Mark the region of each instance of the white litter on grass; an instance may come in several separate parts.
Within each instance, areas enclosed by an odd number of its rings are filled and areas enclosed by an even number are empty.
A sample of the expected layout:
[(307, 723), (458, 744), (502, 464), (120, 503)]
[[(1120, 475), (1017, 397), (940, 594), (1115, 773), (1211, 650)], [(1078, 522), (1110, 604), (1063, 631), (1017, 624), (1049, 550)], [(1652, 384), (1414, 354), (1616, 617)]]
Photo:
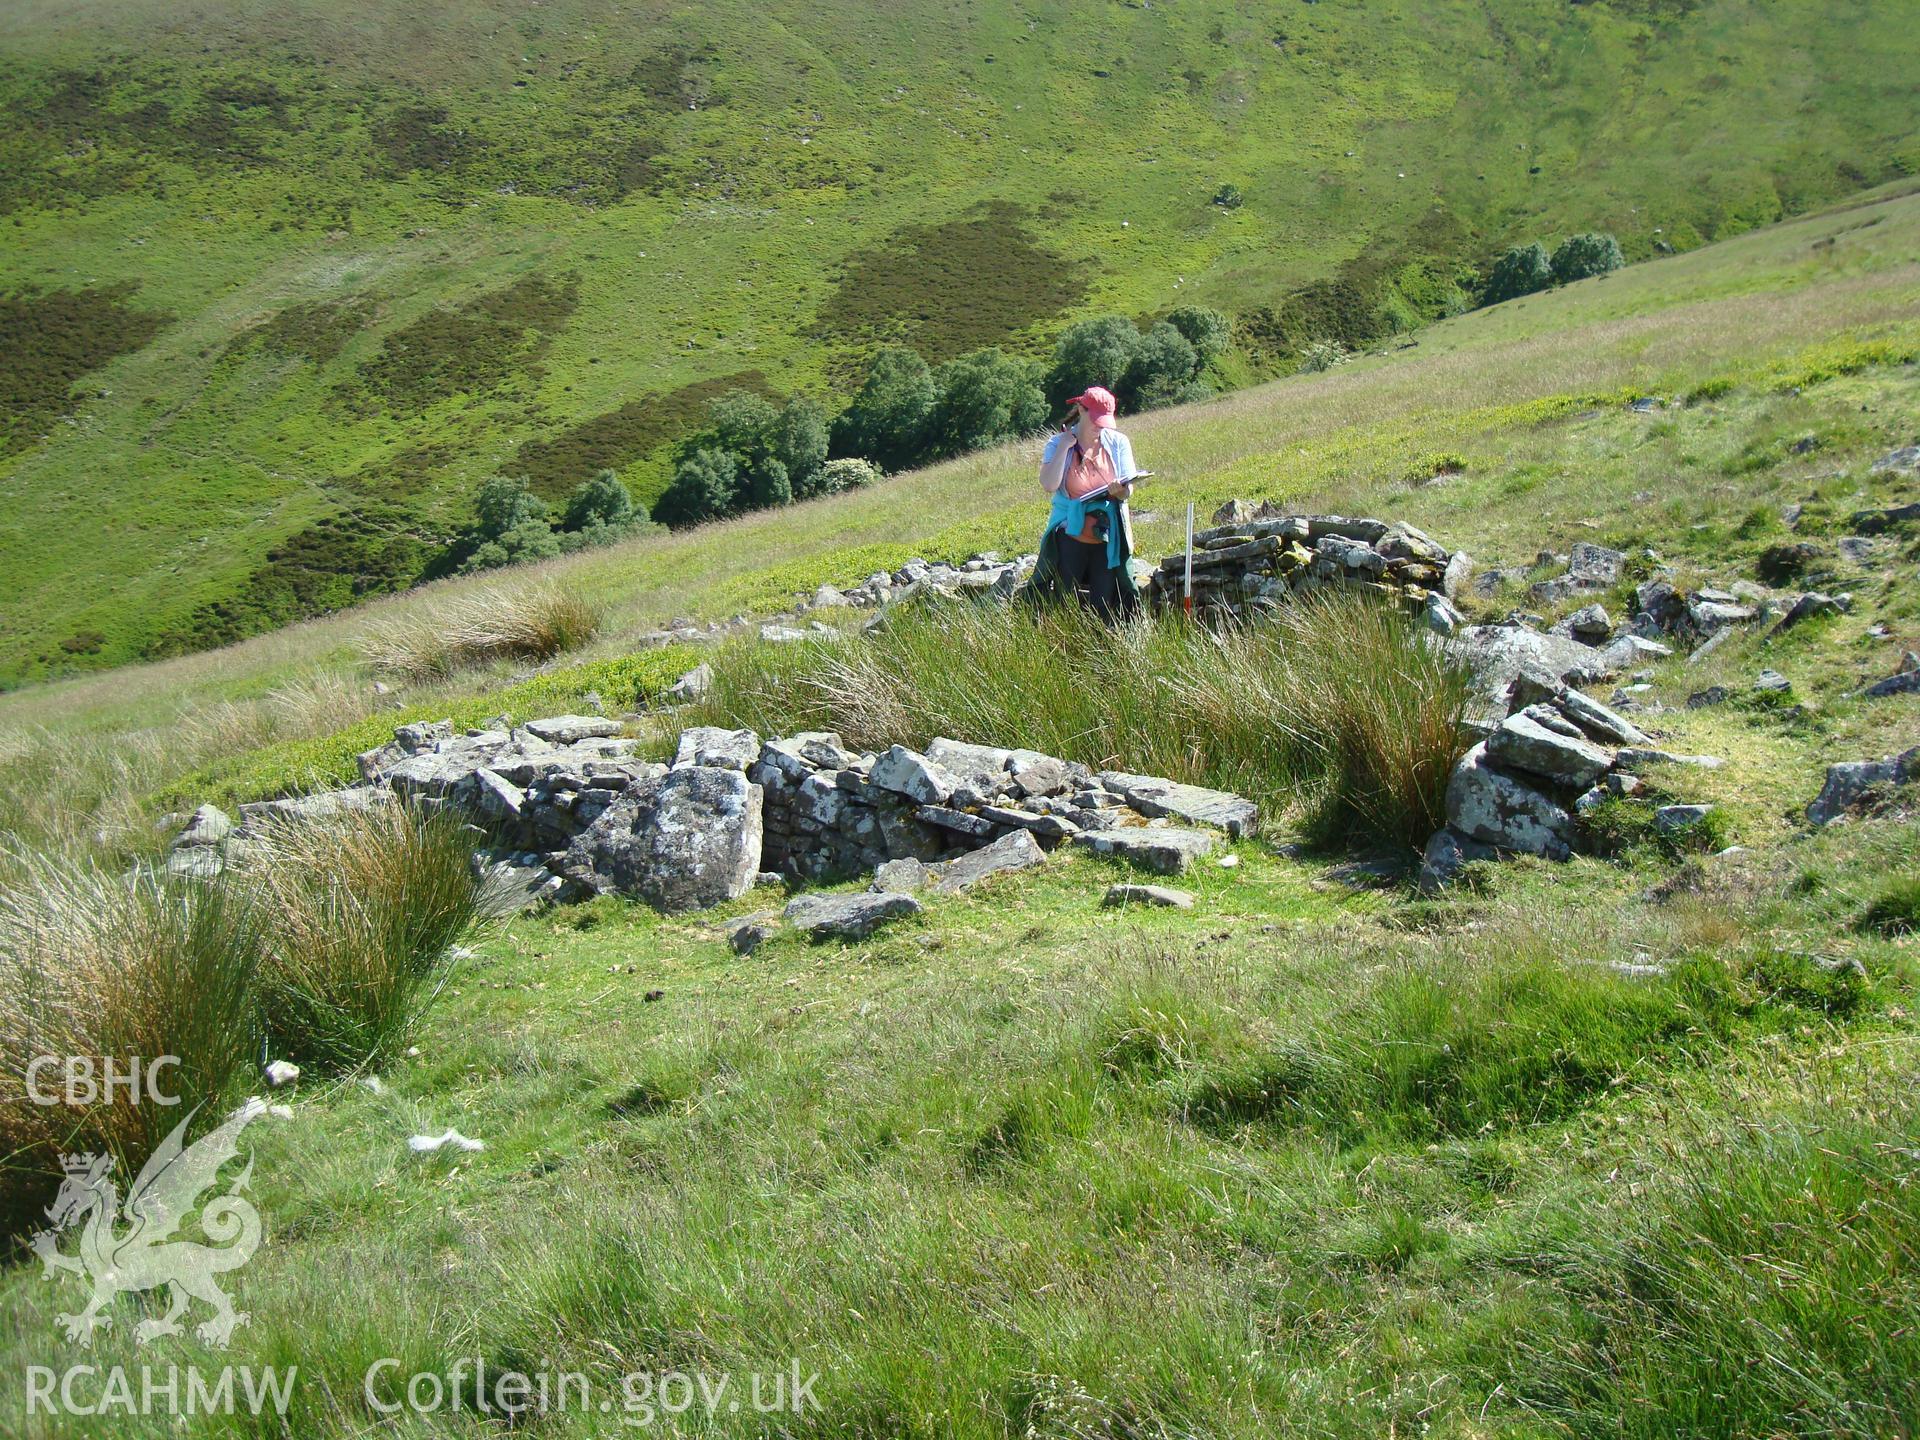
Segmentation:
[(272, 1088), (280, 1088), (298, 1079), (301, 1072), (298, 1066), (286, 1060), (275, 1060), (266, 1065), (264, 1073), (267, 1081)]
[(410, 1046), (405, 1053), (408, 1058), (418, 1058), (422, 1052), (418, 1046)]
[(286, 1119), (293, 1119), (294, 1112), (291, 1106), (282, 1103), (268, 1106), (267, 1113), (275, 1118)]
[(379, 1076), (365, 1076), (360, 1078), (360, 1084), (374, 1095), (384, 1093), (385, 1087)]
[(1229, 854), (1220, 858), (1218, 862), (1219, 868), (1236, 868), (1239, 863), (1239, 857), (1233, 854)]
[(459, 946), (450, 950), (449, 955), (451, 959), (462, 961), (475, 958), (479, 952), (471, 947)]
[(408, 1144), (411, 1151), (417, 1154), (433, 1153), (450, 1144), (465, 1151), (476, 1152), (484, 1149), (484, 1142), (463, 1135), (455, 1129), (449, 1128), (439, 1136), (417, 1135), (410, 1137)]

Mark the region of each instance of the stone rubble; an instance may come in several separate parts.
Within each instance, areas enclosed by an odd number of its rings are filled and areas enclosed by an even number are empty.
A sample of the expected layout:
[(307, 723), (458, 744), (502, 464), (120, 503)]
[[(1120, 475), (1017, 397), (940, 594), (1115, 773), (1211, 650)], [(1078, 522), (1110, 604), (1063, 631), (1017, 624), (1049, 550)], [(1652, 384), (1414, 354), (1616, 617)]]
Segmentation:
[[(752, 731), (696, 725), (681, 732), (671, 767), (639, 758), (617, 721), (591, 716), (563, 716), (456, 732), (449, 721), (402, 725), (391, 742), (358, 756), (361, 784), (243, 809), (239, 827), (211, 805), (193, 813), (175, 840), (166, 863), (174, 872), (206, 879), (219, 873), (223, 854), (266, 825), (404, 798), (426, 808), (449, 808), (477, 832), (476, 869), (503, 910), (605, 892), (639, 898), (668, 914), (700, 910), (741, 897), (761, 884), (824, 882), (875, 873), (871, 895), (962, 892), (989, 876), (1032, 868), (1060, 843), (1077, 843), (1163, 874), (1178, 873), (1226, 837), (1253, 835), (1259, 812), (1244, 797), (1151, 776), (1091, 768), (1038, 752), (935, 738), (922, 753), (897, 744), (879, 753), (856, 753), (834, 732), (808, 732), (764, 740)], [(788, 923), (810, 934), (852, 935), (911, 909), (850, 901), (845, 906), (789, 905)], [(751, 948), (762, 936), (729, 937)]]
[[(1193, 594), (1195, 611), (1247, 617), (1286, 601), (1298, 594), (1328, 586), (1370, 590), (1409, 605), (1445, 634), (1460, 622), (1452, 601), (1471, 575), (1472, 562), (1409, 525), (1367, 518), (1288, 514), (1270, 501), (1256, 507), (1239, 500), (1229, 502), (1214, 515), (1215, 525), (1194, 535)], [(1180, 608), (1185, 594), (1185, 550), (1165, 557), (1148, 578), (1145, 595), (1157, 607)]]
[[(1653, 748), (1651, 739), (1621, 715), (1561, 681), (1552, 671), (1522, 666), (1509, 685), (1506, 717), (1456, 764), (1445, 795), (1446, 825), (1429, 838), (1418, 882), (1429, 893), (1452, 882), (1467, 864), (1511, 854), (1531, 854), (1551, 860), (1567, 860), (1582, 841), (1580, 819), (1606, 800), (1633, 795), (1643, 787), (1639, 771), (1660, 764), (1719, 765), (1713, 757), (1676, 757)], [(1669, 806), (1655, 822), (1667, 832), (1703, 818), (1711, 806)]]

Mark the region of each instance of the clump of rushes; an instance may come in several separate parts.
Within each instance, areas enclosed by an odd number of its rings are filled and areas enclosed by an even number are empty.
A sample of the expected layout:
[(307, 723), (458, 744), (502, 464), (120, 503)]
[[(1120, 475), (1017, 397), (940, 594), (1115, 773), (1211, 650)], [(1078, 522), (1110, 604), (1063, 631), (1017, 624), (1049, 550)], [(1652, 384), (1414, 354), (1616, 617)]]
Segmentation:
[(1909, 877), (1894, 880), (1868, 905), (1857, 922), (1857, 928), (1862, 931), (1892, 937), (1920, 932), (1920, 877)]
[(482, 916), (483, 893), (471, 865), (471, 844), (455, 817), (395, 802), (322, 820), (275, 826), (249, 847), (244, 878), (259, 887), (270, 919), (269, 943), (254, 985), (273, 1053), (322, 1071), (341, 1072), (392, 1060), (428, 1001), (450, 950)]
[(437, 679), (495, 660), (543, 661), (585, 644), (597, 632), (601, 618), (598, 608), (554, 582), (479, 590), (423, 608), (396, 609), (363, 642), (363, 654), (374, 670), (409, 680)]
[(953, 601), (891, 611), (883, 632), (854, 642), (734, 647), (714, 657), (715, 683), (701, 718), (773, 733), (829, 727), (862, 747), (923, 745), (936, 735), (1036, 749), (1084, 761), (1236, 790), (1257, 800), (1269, 814), (1298, 814), (1312, 838), (1364, 847), (1417, 847), (1441, 823), (1446, 779), (1463, 746), (1469, 677), (1400, 613), (1367, 597), (1331, 594), (1282, 608), (1269, 624), (1214, 628), (1154, 617), (1111, 628), (1075, 606), (1036, 611)]
[[(8, 857), (8, 884), (0, 894), (0, 1234), (15, 1235), (34, 1222), (61, 1173), (60, 1153), (109, 1151), (132, 1175), (160, 1140), (196, 1105), (217, 1100), (254, 1059), (257, 1031), (251, 986), (268, 925), (258, 898), (244, 889), (171, 880), (140, 870), (130, 876), (82, 863), (16, 852)], [(159, 1106), (118, 1086), (92, 1104), (40, 1103), (28, 1093), (28, 1068), (40, 1056), (77, 1059), (100, 1077), (109, 1059), (125, 1074), (131, 1061), (177, 1057), (178, 1064), (164, 1069), (156, 1087), (182, 1104)], [(42, 1066), (33, 1088), (69, 1099), (59, 1071)]]

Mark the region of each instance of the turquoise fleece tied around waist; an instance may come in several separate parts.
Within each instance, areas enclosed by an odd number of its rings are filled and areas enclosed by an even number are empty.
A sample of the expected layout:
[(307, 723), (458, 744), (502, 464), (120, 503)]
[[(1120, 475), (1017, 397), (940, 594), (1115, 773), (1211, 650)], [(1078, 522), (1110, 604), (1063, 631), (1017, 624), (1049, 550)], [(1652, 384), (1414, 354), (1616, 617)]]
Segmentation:
[(1065, 538), (1076, 539), (1083, 533), (1089, 514), (1103, 512), (1107, 517), (1107, 565), (1109, 569), (1118, 568), (1126, 559), (1119, 507), (1124, 503), (1102, 493), (1079, 501), (1067, 497), (1064, 484), (1053, 495), (1046, 531), (1064, 529)]

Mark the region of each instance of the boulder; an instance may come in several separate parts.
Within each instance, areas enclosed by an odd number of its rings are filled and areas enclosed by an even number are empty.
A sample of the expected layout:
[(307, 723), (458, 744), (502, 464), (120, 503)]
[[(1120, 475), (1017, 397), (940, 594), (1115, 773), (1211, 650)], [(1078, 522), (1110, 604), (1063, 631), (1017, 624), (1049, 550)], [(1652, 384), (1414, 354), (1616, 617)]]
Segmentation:
[(175, 848), (168, 853), (164, 862), (165, 873), (170, 877), (193, 881), (211, 881), (217, 879), (226, 867), (221, 848), (214, 845), (194, 845)]
[(1119, 858), (1149, 871), (1168, 875), (1184, 873), (1194, 860), (1211, 853), (1218, 843), (1215, 832), (1185, 829), (1127, 826), (1109, 830), (1083, 831), (1074, 837), (1072, 842), (1097, 854)]
[(1123, 797), (1127, 804), (1149, 818), (1169, 817), (1191, 824), (1214, 826), (1236, 839), (1255, 833), (1259, 814), (1255, 803), (1236, 794), (1126, 772), (1102, 771), (1100, 781), (1107, 790)]
[[(928, 885), (937, 892), (950, 894), (963, 892), (993, 875), (1016, 872), (1033, 868), (1045, 863), (1046, 854), (1028, 831), (1014, 831), (980, 848), (924, 868)], [(899, 879), (910, 881), (912, 875), (907, 871)]]
[(1862, 693), (1865, 698), (1883, 698), (1904, 694), (1920, 693), (1920, 671), (1908, 670), (1877, 682), (1867, 687)]
[(681, 731), (673, 767), (705, 766), (746, 771), (758, 760), (762, 747), (760, 737), (750, 729), (731, 730), (712, 726), (697, 726)]
[(752, 888), (760, 869), (763, 791), (738, 770), (689, 765), (628, 787), (584, 832), (576, 836), (555, 865), (557, 872), (596, 891), (636, 895), (668, 914), (707, 908), (742, 895)]
[(869, 776), (870, 783), (877, 788), (899, 794), (924, 805), (945, 805), (960, 781), (926, 756), (899, 745), (894, 745), (875, 758)]
[(985, 794), (1003, 793), (1012, 784), (1008, 771), (1014, 755), (1012, 750), (966, 743), (941, 737), (929, 743), (926, 755), (931, 762), (950, 775), (972, 784)]
[(1807, 808), (1807, 819), (1816, 826), (1824, 826), (1855, 810), (1870, 808), (1882, 792), (1920, 779), (1920, 745), (1898, 755), (1875, 761), (1842, 762), (1829, 766), (1821, 792)]
[(1626, 558), (1623, 553), (1591, 542), (1582, 541), (1571, 546), (1568, 558), (1568, 575), (1584, 587), (1593, 588), (1607, 588), (1619, 580)]
[(1559, 681), (1582, 684), (1611, 677), (1619, 668), (1604, 651), (1598, 651), (1569, 638), (1544, 634), (1514, 626), (1483, 626), (1467, 626), (1445, 643), (1473, 667), (1478, 687), (1489, 694), (1504, 689), (1525, 665), (1542, 669)]
[(662, 693), (668, 704), (685, 704), (702, 698), (711, 691), (714, 681), (714, 672), (709, 664), (703, 662), (682, 675)]
[(1654, 815), (1654, 830), (1663, 835), (1674, 835), (1705, 820), (1716, 808), (1710, 804), (1669, 804), (1657, 808)]
[(769, 910), (759, 912), (728, 922), (725, 931), (730, 949), (736, 954), (749, 955), (763, 943), (777, 934), (782, 927), (779, 913)]
[(1068, 788), (1070, 776), (1067, 763), (1054, 757), (1030, 752), (1017, 752), (1010, 763), (1009, 772), (1015, 790), (1023, 797), (1048, 796), (1058, 795)]
[(866, 892), (846, 895), (803, 895), (790, 902), (784, 910), (785, 920), (812, 942), (830, 939), (855, 940), (866, 938), (883, 925), (900, 918), (922, 912), (922, 906), (912, 896), (894, 892)]
[(876, 892), (889, 892), (907, 894), (916, 893), (931, 887), (935, 874), (928, 865), (917, 859), (907, 858), (886, 861), (877, 867), (874, 877), (868, 888)]
[(1584, 789), (1609, 768), (1613, 756), (1586, 738), (1578, 728), (1547, 705), (1535, 705), (1507, 718), (1483, 745), (1488, 758), (1509, 769), (1525, 771), (1566, 789)]
[(1425, 848), (1417, 883), (1421, 892), (1431, 894), (1452, 883), (1469, 863), (1496, 859), (1499, 852), (1492, 846), (1472, 838), (1448, 826), (1434, 832)]
[(217, 846), (226, 840), (235, 828), (233, 820), (223, 811), (211, 804), (203, 804), (194, 811), (170, 845), (172, 851), (203, 847)]
[(1842, 600), (1816, 592), (1808, 592), (1797, 599), (1770, 633), (1776, 635), (1788, 630), (1809, 619), (1841, 614), (1847, 607)]
[(569, 746), (586, 739), (618, 736), (623, 728), (619, 721), (599, 716), (565, 715), (527, 721), (522, 728), (535, 737), (552, 745)]
[(1103, 908), (1114, 908), (1132, 905), (1142, 905), (1167, 908), (1192, 909), (1195, 902), (1192, 893), (1170, 887), (1149, 884), (1117, 883), (1109, 886), (1101, 902)]
[(1457, 764), (1450, 779), (1445, 800), (1449, 824), (1466, 837), (1506, 850), (1563, 859), (1570, 853), (1573, 825), (1570, 814), (1548, 795), (1495, 767), (1484, 743), (1473, 747)]
[(1591, 738), (1605, 744), (1647, 746), (1651, 744), (1650, 737), (1612, 709), (1578, 690), (1568, 689), (1557, 699), (1556, 705), (1560, 712)]

